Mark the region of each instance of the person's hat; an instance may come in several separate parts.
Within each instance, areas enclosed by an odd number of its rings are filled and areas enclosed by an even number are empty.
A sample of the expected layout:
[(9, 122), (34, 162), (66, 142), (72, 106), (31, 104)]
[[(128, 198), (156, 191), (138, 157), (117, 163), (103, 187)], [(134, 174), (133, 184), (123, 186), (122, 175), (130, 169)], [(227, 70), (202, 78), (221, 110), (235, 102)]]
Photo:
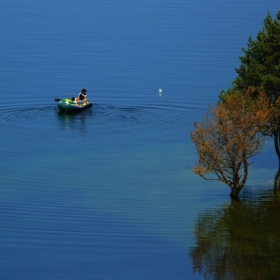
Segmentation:
[(84, 93), (85, 91), (85, 94), (87, 90), (84, 88), (80, 91)]

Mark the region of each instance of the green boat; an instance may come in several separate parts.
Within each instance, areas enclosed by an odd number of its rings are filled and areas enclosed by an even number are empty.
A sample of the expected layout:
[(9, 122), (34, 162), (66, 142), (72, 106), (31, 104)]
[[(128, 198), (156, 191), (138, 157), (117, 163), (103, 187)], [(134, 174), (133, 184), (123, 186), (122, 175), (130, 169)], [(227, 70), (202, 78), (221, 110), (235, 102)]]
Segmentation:
[(66, 99), (55, 99), (55, 101), (59, 101), (58, 106), (58, 107), (61, 112), (74, 113), (78, 113), (85, 110), (90, 108), (91, 106), (92, 108), (92, 103), (89, 101), (85, 101), (87, 102), (81, 103), (82, 104), (77, 103), (71, 99), (70, 99), (64, 98)]

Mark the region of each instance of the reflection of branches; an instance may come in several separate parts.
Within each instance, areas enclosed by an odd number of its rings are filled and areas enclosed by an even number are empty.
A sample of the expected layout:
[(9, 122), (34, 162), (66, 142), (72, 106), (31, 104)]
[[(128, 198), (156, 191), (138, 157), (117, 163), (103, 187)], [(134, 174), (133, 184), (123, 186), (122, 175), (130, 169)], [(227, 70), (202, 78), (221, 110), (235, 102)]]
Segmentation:
[(200, 215), (195, 230), (196, 242), (196, 246), (190, 249), (190, 256), (193, 262), (193, 268), (194, 272), (204, 273), (205, 279), (277, 279), (280, 272), (279, 261), (280, 263), (280, 230), (278, 213), (280, 209), (280, 201), (275, 195), (271, 200), (252, 202), (238, 202), (232, 201), (230, 205), (212, 211), (208, 211)]

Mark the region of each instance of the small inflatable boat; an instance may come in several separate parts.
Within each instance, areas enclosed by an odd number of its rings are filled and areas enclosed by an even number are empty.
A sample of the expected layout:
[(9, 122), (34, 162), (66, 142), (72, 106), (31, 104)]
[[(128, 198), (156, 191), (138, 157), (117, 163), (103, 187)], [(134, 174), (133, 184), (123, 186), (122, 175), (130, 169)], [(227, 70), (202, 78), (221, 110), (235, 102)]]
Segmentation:
[(73, 97), (72, 99), (57, 99), (56, 97), (55, 101), (59, 102), (58, 105), (59, 110), (62, 112), (73, 113), (77, 113), (84, 110), (89, 109), (91, 106), (92, 108), (92, 103), (88, 101), (85, 102), (80, 104), (73, 101)]

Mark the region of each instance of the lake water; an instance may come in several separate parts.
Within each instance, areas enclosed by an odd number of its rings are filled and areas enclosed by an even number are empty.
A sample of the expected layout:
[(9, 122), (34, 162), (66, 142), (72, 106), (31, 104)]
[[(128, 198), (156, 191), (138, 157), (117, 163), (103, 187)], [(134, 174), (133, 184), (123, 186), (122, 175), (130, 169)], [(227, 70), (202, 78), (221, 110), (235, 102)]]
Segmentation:
[[(238, 56), (242, 55), (241, 47), (245, 47), (249, 36), (255, 36), (261, 28), (268, 11), (275, 17), (279, 7), (278, 1), (234, 1), (202, 0), (196, 1), (164, 0), (143, 1), (113, 0), (96, 1), (84, 0), (37, 1), (2, 0), (0, 4), (1, 31), (0, 80), (2, 103), (0, 113), (1, 132), (0, 165), (0, 279), (161, 279), (267, 279), (279, 275), (280, 246), (278, 221), (279, 203), (272, 190), (278, 164), (271, 139), (268, 139), (265, 149), (256, 159), (256, 164), (250, 168), (248, 181), (240, 197), (241, 203), (231, 203), (228, 186), (215, 182), (204, 181), (189, 170), (196, 162), (196, 153), (190, 137), (194, 122), (204, 117), (209, 103), (215, 104), (221, 90), (229, 88), (236, 75), (234, 68), (239, 66)], [(88, 91), (88, 97), (94, 105), (91, 109), (78, 115), (59, 114), (54, 98), (75, 97), (84, 86)]]

